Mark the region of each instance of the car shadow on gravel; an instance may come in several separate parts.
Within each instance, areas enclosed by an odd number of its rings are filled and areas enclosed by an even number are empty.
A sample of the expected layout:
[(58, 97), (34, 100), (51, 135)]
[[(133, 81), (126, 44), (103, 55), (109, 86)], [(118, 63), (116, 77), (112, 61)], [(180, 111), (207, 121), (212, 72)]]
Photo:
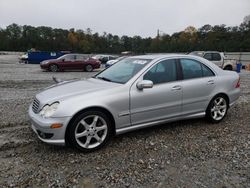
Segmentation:
[(204, 127), (208, 125), (212, 126), (215, 124), (209, 123), (203, 118), (200, 118), (198, 119), (182, 120), (173, 122), (158, 124), (160, 125), (156, 125), (149, 127), (145, 127), (147, 128), (140, 129), (130, 132), (125, 133), (120, 135), (115, 136), (115, 140), (119, 140), (120, 138), (127, 137), (133, 137), (150, 136), (155, 134), (159, 134), (163, 132), (166, 133), (178, 132), (181, 129), (187, 129), (189, 130), (194, 128), (194, 127), (198, 128), (200, 127)]
[[(39, 145), (37, 147), (43, 146), (42, 147), (46, 152), (53, 153), (69, 154), (77, 155), (82, 154), (86, 155), (99, 154), (103, 154), (111, 152), (114, 150), (119, 151), (125, 150), (126, 144), (134, 144), (136, 149), (136, 144), (143, 145), (150, 143), (152, 145), (151, 139), (157, 145), (157, 138), (161, 136), (161, 139), (168, 139), (172, 137), (174, 138), (180, 134), (187, 131), (190, 135), (196, 129), (199, 135), (204, 129), (221, 125), (219, 124), (213, 124), (208, 122), (203, 118), (199, 119), (184, 120), (170, 123), (161, 124), (154, 126), (145, 128), (126, 133), (119, 135), (114, 136), (107, 145), (100, 149), (96, 151), (89, 153), (83, 153), (69, 146), (59, 146), (49, 145), (39, 141)], [(194, 137), (197, 135), (197, 132), (190, 136)]]
[[(202, 118), (198, 119), (184, 120), (170, 123), (166, 123), (153, 126), (142, 129), (137, 130), (119, 135), (114, 136), (106, 146), (92, 153), (97, 153), (108, 152), (114, 149), (119, 150), (121, 149), (119, 148), (123, 148), (126, 146), (127, 142), (131, 141), (135, 143), (142, 141), (143, 141), (160, 136), (164, 136), (164, 134), (167, 138), (169, 135), (173, 136), (177, 135), (181, 132), (185, 131), (192, 132), (194, 128), (198, 129), (202, 129), (208, 126), (216, 126), (219, 124), (212, 124), (207, 122), (204, 118)], [(69, 146), (61, 147), (48, 145), (48, 149), (52, 152), (77, 153), (82, 153), (79, 151), (74, 149)], [(87, 154), (89, 153), (84, 153)]]

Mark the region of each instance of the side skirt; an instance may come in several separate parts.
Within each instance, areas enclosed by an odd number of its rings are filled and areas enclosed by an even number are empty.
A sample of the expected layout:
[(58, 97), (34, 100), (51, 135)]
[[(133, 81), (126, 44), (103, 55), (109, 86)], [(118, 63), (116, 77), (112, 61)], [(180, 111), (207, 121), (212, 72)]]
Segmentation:
[(201, 113), (192, 114), (190, 115), (186, 115), (179, 117), (172, 118), (168, 119), (160, 120), (152, 122), (145, 123), (141, 124), (133, 125), (131, 126), (118, 129), (116, 129), (116, 133), (117, 135), (132, 131), (148, 127), (150, 127), (155, 125), (159, 125), (165, 123), (173, 122), (178, 120), (182, 120), (189, 119), (205, 117), (205, 112), (201, 112)]

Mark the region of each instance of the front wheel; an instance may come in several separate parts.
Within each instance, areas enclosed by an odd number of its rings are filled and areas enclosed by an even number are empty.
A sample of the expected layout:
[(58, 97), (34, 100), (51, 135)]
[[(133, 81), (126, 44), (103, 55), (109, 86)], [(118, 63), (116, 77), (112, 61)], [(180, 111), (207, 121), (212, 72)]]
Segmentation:
[(206, 116), (208, 119), (210, 121), (214, 123), (218, 123), (223, 120), (224, 117), (226, 116), (228, 108), (228, 103), (225, 97), (226, 96), (221, 95), (217, 95), (219, 96), (214, 97), (209, 104), (208, 107), (206, 111)]
[(51, 64), (49, 67), (49, 70), (52, 72), (58, 72), (59, 71), (59, 67), (55, 64)]
[(85, 70), (88, 72), (92, 72), (93, 70), (93, 66), (91, 65), (86, 65)]
[(68, 136), (70, 145), (84, 152), (90, 152), (100, 148), (104, 146), (110, 138), (111, 136), (111, 123), (108, 117), (104, 113), (97, 111), (91, 111), (80, 114), (70, 126), (68, 130)]

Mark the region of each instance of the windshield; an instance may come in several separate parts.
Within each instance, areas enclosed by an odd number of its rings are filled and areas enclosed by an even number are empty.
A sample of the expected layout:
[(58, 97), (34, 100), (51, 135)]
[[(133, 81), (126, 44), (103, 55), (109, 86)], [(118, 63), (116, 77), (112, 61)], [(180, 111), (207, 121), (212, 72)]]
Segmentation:
[(130, 58), (126, 58), (111, 66), (111, 67), (96, 75), (95, 78), (100, 79), (107, 81), (119, 83), (121, 83), (123, 84), (130, 80), (133, 76), (137, 73), (147, 64), (152, 60), (150, 59), (146, 59)]
[(57, 59), (61, 60), (59, 59), (64, 59), (67, 55), (68, 54), (64, 55), (63, 55), (57, 58)]

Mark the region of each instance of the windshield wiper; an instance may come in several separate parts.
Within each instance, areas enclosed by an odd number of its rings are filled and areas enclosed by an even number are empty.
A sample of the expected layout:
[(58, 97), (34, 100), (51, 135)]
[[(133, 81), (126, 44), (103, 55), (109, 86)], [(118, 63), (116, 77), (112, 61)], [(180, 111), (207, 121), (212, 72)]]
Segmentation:
[(105, 77), (95, 77), (97, 78), (105, 81), (112, 82), (111, 80)]

